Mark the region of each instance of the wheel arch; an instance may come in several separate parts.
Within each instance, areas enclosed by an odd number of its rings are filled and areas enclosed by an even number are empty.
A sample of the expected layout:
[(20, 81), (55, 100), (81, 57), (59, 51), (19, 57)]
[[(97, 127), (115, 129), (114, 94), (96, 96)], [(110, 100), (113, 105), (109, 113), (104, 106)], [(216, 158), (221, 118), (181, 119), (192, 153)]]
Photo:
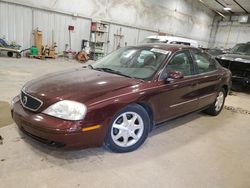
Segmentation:
[(229, 90), (229, 89), (228, 85), (224, 85), (226, 84), (222, 85), (222, 87), (225, 91), (227, 93), (225, 93), (227, 97)]
[(147, 103), (143, 102), (139, 102), (135, 104), (139, 105), (145, 109), (150, 119), (150, 130), (151, 132), (154, 126), (154, 114), (152, 108)]

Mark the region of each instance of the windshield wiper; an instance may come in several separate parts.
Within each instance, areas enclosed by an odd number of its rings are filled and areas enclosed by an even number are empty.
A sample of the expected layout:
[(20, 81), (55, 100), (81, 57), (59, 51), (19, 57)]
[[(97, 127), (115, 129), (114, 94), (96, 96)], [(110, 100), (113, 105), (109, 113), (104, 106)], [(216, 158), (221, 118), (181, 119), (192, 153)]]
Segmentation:
[(95, 70), (106, 72), (115, 74), (130, 78), (134, 78), (133, 77), (126, 75), (125, 75), (119, 71), (114, 70), (109, 68), (92, 68)]

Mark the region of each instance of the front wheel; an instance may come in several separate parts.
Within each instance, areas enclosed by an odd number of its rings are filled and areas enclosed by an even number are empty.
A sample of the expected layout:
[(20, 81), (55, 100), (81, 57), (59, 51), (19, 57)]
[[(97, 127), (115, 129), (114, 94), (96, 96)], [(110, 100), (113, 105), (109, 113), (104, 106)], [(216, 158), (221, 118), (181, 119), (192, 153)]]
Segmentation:
[(204, 111), (208, 114), (213, 116), (217, 116), (222, 110), (224, 105), (226, 94), (225, 90), (222, 88), (218, 94), (215, 101), (212, 106), (211, 106), (206, 110)]
[(19, 58), (17, 59), (21, 58), (21, 54), (20, 53), (16, 53), (16, 58)]
[(150, 119), (145, 109), (139, 105), (135, 104), (136, 105), (130, 105), (126, 107), (122, 110), (112, 119), (105, 144), (111, 151), (117, 152), (121, 153), (128, 152), (135, 150), (143, 144), (146, 139), (148, 135), (150, 124)]

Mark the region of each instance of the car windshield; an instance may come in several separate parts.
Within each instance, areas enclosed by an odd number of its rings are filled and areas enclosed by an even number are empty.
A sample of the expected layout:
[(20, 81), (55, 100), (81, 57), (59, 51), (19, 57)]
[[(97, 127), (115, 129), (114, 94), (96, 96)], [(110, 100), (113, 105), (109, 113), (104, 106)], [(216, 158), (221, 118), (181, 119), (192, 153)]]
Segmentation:
[(157, 38), (145, 38), (144, 41), (143, 39), (141, 43), (165, 43), (168, 41), (164, 41)]
[(158, 69), (169, 53), (169, 51), (164, 50), (156, 48), (129, 47), (125, 47), (127, 48), (122, 48), (114, 52), (99, 60), (92, 65), (92, 68), (99, 71), (103, 71), (128, 77), (141, 79), (146, 80), (151, 79), (157, 71)]
[(242, 55), (250, 55), (250, 43), (246, 43), (248, 44), (237, 44), (231, 51), (231, 53), (241, 54)]

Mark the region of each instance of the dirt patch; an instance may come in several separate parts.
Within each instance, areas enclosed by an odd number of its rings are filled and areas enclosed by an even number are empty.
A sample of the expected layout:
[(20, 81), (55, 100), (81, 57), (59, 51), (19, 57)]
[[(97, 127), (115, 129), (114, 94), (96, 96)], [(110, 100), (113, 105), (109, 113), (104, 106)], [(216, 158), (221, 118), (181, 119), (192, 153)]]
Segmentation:
[(10, 111), (10, 106), (8, 102), (0, 101), (0, 128), (8, 125), (13, 123), (13, 122)]
[(248, 110), (237, 107), (229, 106), (224, 106), (225, 109), (232, 112), (237, 113), (248, 115), (250, 115), (250, 111)]

